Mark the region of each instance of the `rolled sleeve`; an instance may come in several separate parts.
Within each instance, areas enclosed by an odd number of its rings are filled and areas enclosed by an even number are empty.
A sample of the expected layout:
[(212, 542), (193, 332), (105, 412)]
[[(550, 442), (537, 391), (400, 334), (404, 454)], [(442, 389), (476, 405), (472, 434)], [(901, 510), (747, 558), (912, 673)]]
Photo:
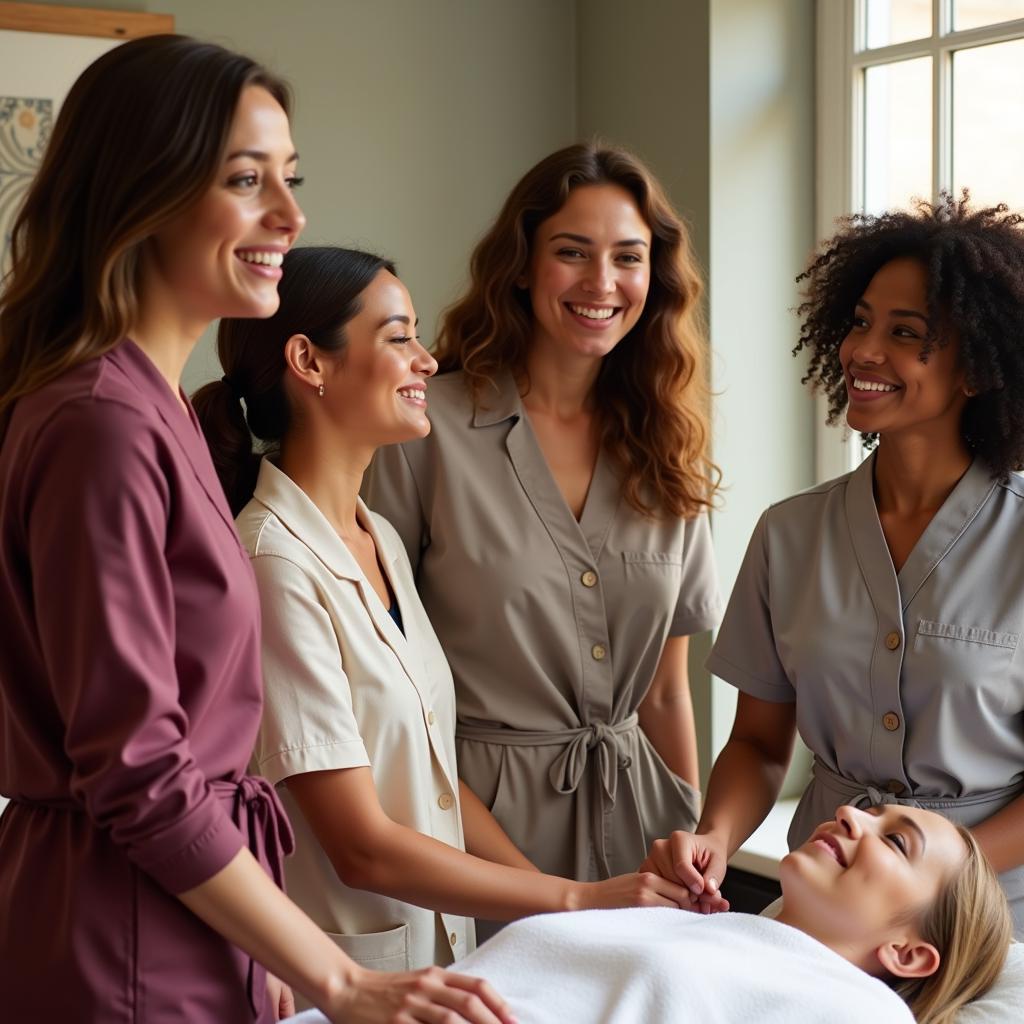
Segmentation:
[(769, 551), (766, 512), (761, 517), (754, 530), (741, 566), (717, 637), (706, 663), (707, 670), (751, 696), (773, 702), (794, 702), (797, 696), (778, 656), (772, 624), (770, 597)]
[(255, 754), (256, 769), (275, 784), (291, 776), (312, 771), (370, 766), (370, 762), (354, 713), (351, 691), (334, 625), (313, 579), (300, 565), (277, 553), (260, 553), (252, 561), (260, 596), (262, 615), (262, 643), (265, 701)]
[(24, 516), (41, 653), (65, 729), (65, 753), (71, 764), (70, 788), (97, 826), (105, 829), (133, 862), (171, 892), (182, 892), (218, 873), (244, 845), (243, 838), (192, 757), (188, 718), (181, 705), (176, 662), (174, 591), (164, 551), (172, 496), (161, 463), (161, 441), (139, 412), (119, 404), (73, 403), (58, 412), (40, 438), (27, 466)]

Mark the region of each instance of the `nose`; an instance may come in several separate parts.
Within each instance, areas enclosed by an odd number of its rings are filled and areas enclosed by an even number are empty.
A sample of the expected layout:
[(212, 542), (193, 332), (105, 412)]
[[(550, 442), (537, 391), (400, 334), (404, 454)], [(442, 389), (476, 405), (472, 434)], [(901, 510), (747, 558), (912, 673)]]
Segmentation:
[(859, 366), (876, 365), (881, 364), (885, 359), (885, 353), (880, 339), (872, 328), (864, 331), (851, 333), (848, 337), (851, 361)]
[(306, 218), (299, 206), (293, 191), (284, 181), (277, 183), (274, 191), (272, 201), (269, 203), (265, 220), (268, 226), (279, 232), (290, 236), (289, 244), (295, 240), (306, 225)]
[(603, 258), (595, 258), (589, 265), (583, 284), (584, 290), (595, 295), (606, 295), (613, 291), (615, 286), (613, 271), (610, 260)]
[(858, 809), (850, 805), (843, 805), (836, 809), (835, 818), (836, 822), (843, 828), (849, 838), (854, 839), (860, 838), (863, 834), (865, 821), (870, 817)]
[(413, 361), (413, 369), (425, 377), (431, 377), (437, 372), (438, 364), (433, 355), (417, 340), (414, 342), (416, 349), (415, 357)]

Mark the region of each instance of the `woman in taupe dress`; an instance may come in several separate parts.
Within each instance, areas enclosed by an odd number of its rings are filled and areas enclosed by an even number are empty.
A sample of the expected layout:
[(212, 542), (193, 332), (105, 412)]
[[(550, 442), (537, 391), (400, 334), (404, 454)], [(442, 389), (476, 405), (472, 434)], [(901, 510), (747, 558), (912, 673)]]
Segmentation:
[(554, 154), (526, 173), (473, 255), (470, 290), (446, 315), (437, 350), (441, 376), (429, 382), (431, 436), (378, 452), (366, 490), (369, 504), (396, 525), (410, 555), (423, 601), (453, 670), (457, 694), (459, 772), (527, 856), (545, 871), (590, 880), (634, 869), (660, 831), (697, 821), (697, 748), (687, 673), (688, 637), (717, 623), (719, 601), (706, 512), (715, 490), (715, 471), (707, 456), (705, 345), (699, 314), (701, 283), (684, 227), (647, 169), (623, 150), (577, 144)]

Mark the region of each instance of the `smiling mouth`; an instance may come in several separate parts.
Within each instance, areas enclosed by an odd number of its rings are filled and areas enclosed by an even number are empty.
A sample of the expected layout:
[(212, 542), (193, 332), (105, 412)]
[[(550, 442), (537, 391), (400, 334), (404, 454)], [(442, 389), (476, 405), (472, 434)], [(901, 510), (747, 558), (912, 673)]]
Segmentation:
[(584, 318), (588, 320), (597, 322), (610, 320), (615, 314), (619, 312), (619, 307), (604, 307), (565, 303), (566, 308), (576, 316)]
[(825, 833), (814, 838), (812, 842), (826, 850), (844, 869), (848, 866), (841, 847), (837, 840), (829, 834)]
[(236, 251), (235, 255), (244, 262), (274, 268), (279, 268), (283, 265), (284, 253), (276, 251), (246, 250), (244, 251)]
[(409, 387), (398, 389), (398, 394), (405, 399), (415, 402), (425, 404), (426, 402), (426, 392), (424, 388)]
[(865, 392), (875, 392), (890, 393), (899, 390), (898, 386), (889, 383), (867, 380), (852, 376), (852, 385), (854, 390)]

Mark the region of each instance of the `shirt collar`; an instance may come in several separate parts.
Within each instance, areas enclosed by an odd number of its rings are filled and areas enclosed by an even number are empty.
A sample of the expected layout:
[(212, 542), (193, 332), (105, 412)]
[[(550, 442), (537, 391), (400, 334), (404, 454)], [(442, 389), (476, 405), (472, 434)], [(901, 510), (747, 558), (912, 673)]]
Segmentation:
[(520, 395), (513, 375), (507, 371), (502, 371), (493, 382), (486, 386), (482, 394), (475, 402), (473, 427), (491, 426), (513, 417), (520, 418), (523, 411)]

